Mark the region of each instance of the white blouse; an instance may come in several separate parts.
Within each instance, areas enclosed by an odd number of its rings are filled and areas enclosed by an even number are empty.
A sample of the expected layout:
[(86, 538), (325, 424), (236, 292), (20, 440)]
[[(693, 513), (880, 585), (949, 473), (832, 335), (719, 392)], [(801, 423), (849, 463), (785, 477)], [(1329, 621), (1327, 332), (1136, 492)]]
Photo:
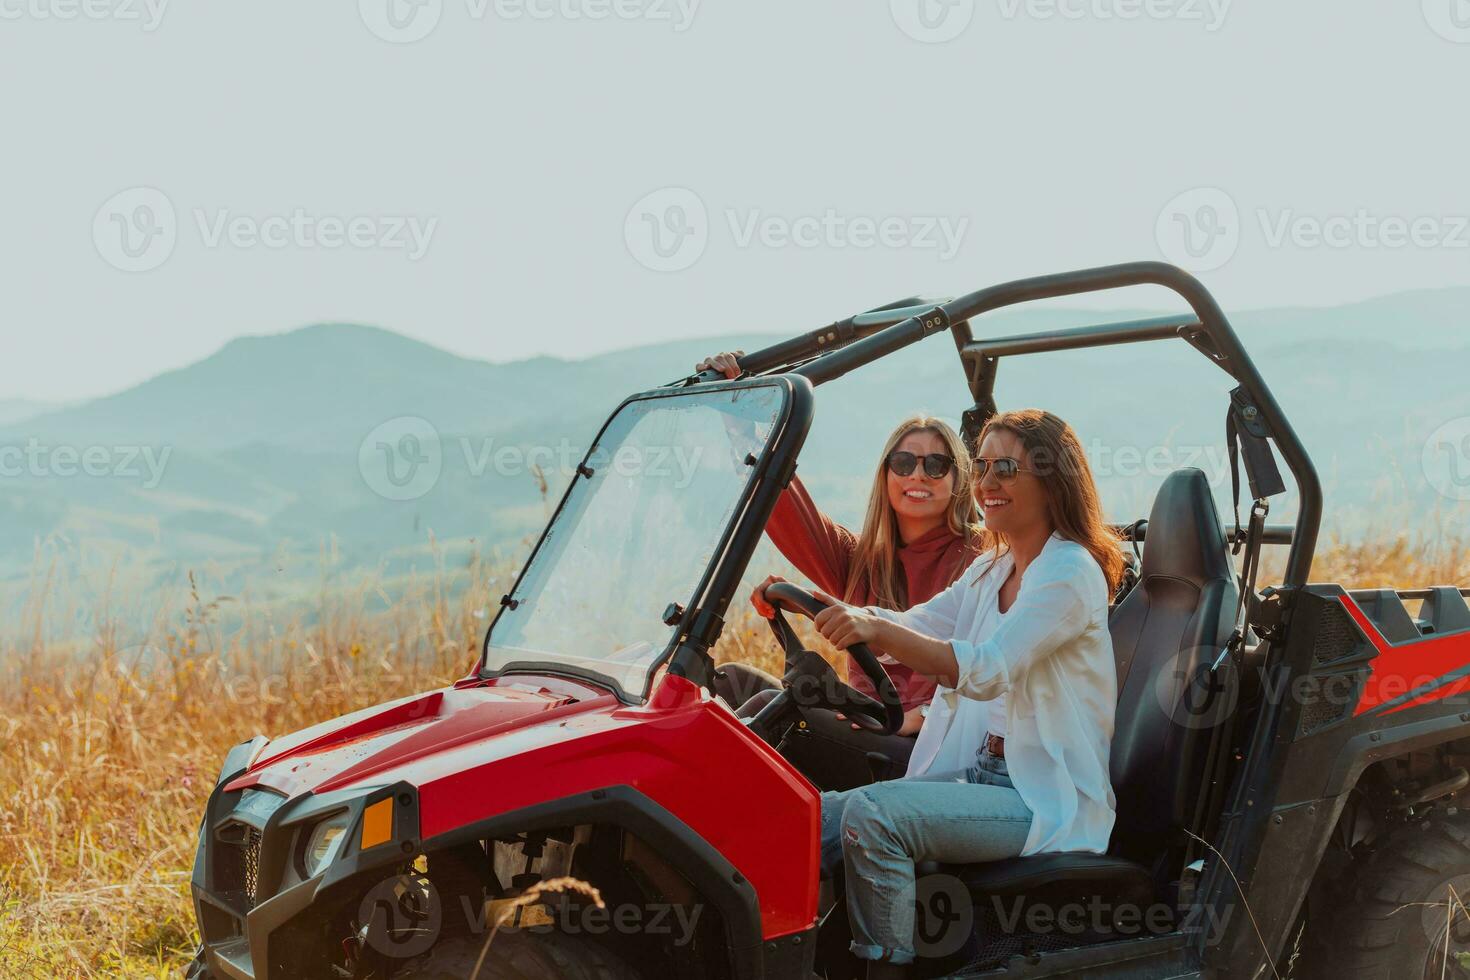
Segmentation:
[[(951, 587), (928, 601), (901, 613), (868, 606), (868, 612), (934, 638), (951, 642), (959, 667), (955, 688), (940, 685), (916, 743), (907, 776), (962, 771), (973, 765), (986, 730), (1006, 734), (1006, 762), (1013, 785), (1035, 816), (1022, 855), (1061, 851), (1106, 852), (1115, 816), (1115, 799), (1108, 774), (1117, 692), (1116, 672), (1108, 623), (1108, 591), (1103, 571), (1085, 548), (1054, 533), (1024, 574), (1017, 597), (1005, 614), (998, 611), (998, 593), (1013, 566), (1010, 556), (988, 552), (978, 557)], [(1005, 720), (992, 725), (992, 711)]]

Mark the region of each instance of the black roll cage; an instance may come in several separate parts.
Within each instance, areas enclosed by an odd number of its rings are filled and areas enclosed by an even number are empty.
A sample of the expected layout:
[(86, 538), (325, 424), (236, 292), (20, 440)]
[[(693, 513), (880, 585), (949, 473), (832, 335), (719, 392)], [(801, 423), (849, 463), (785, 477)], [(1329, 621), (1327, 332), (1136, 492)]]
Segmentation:
[[(747, 374), (794, 374), (818, 386), (947, 329), (958, 350), (974, 406), (964, 414), (965, 435), (972, 436), (996, 411), (994, 388), (1000, 358), (1180, 338), (1237, 381), (1258, 413), (1262, 425), (1291, 472), (1298, 491), (1299, 510), (1293, 527), (1270, 526), (1264, 542), (1290, 545), (1282, 585), (1287, 590), (1307, 585), (1320, 527), (1323, 501), (1319, 479), (1308, 453), (1215, 299), (1195, 277), (1173, 265), (1157, 262), (1136, 262), (1023, 279), (990, 287), (953, 299), (928, 302), (912, 297), (834, 323), (743, 356), (739, 362)], [(1171, 290), (1188, 304), (1193, 315), (1164, 316), (976, 340), (970, 323), (984, 314), (1023, 303), (1140, 285), (1157, 285)], [(710, 371), (684, 380), (685, 384), (724, 380)]]

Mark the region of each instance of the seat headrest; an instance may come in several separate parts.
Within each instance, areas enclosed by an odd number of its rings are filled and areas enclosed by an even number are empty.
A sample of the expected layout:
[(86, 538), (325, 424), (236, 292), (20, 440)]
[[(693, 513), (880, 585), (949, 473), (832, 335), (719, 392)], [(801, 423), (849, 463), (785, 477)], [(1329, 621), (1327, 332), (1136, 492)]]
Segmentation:
[(1166, 478), (1155, 499), (1146, 528), (1140, 578), (1145, 581), (1152, 576), (1164, 576), (1187, 580), (1198, 586), (1215, 579), (1233, 580), (1234, 573), (1225, 544), (1224, 533), (1206, 476), (1199, 468), (1185, 468), (1175, 471)]

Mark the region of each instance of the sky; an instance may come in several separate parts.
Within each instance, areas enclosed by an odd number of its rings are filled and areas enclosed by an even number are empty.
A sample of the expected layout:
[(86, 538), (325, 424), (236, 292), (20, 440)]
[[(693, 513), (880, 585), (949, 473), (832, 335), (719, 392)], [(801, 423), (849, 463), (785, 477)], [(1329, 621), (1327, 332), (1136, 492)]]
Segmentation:
[[(755, 330), (796, 331), (908, 294), (951, 295), (1016, 277), (1145, 258), (1189, 266), (1229, 309), (1327, 305), (1409, 289), (1470, 284), (1470, 139), (1462, 101), (1470, 83), (1470, 0), (873, 0), (359, 0), (186, 4), (161, 0), (0, 0), (0, 215), (0, 398), (70, 401), (111, 392), (207, 356), (232, 338), (335, 320), (380, 325), (464, 355), (502, 362), (543, 353), (572, 358), (659, 340)], [(1168, 306), (1165, 296), (1116, 296), (1087, 304)]]

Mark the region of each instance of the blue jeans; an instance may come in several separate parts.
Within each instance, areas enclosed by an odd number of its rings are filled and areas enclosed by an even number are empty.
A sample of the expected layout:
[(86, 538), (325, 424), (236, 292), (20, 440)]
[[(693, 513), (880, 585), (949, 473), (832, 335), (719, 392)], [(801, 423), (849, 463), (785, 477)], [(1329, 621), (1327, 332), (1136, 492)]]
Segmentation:
[(848, 911), (853, 937), (851, 950), (857, 958), (907, 964), (915, 960), (914, 940), (915, 862), (977, 863), (1019, 856), (1029, 833), (1033, 814), (1012, 786), (1004, 760), (980, 751), (976, 765), (963, 772), (887, 781), (839, 793), (822, 794), (821, 864), (823, 876), (833, 877), (839, 867), (845, 867)]

